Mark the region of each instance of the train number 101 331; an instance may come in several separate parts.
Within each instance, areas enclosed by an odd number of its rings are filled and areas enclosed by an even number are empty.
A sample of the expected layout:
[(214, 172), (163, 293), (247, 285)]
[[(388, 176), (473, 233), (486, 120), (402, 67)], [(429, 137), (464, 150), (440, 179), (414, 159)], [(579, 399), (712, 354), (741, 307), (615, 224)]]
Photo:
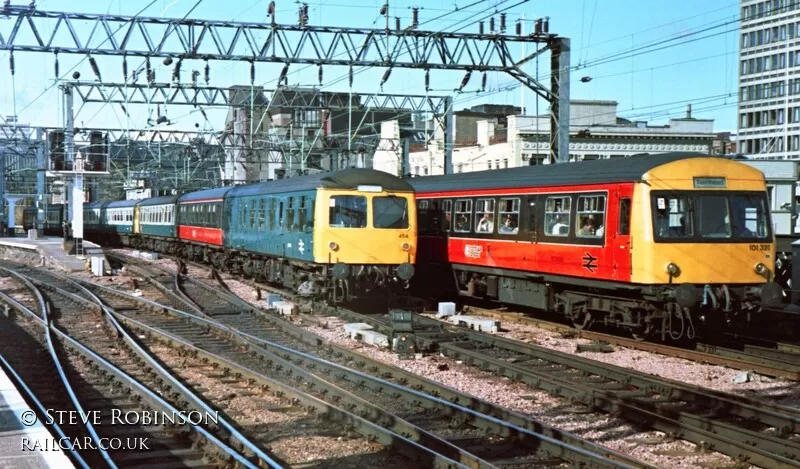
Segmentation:
[(769, 244), (750, 244), (749, 246), (749, 250), (752, 251), (770, 251), (771, 249), (771, 245)]

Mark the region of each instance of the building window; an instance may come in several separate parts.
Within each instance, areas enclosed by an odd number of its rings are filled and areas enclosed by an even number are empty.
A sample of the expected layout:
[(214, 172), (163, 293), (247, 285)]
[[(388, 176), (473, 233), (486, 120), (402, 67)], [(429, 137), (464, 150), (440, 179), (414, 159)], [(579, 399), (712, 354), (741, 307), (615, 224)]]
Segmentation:
[(503, 166), (504, 168), (508, 168), (508, 160), (509, 159), (505, 158), (503, 160)]

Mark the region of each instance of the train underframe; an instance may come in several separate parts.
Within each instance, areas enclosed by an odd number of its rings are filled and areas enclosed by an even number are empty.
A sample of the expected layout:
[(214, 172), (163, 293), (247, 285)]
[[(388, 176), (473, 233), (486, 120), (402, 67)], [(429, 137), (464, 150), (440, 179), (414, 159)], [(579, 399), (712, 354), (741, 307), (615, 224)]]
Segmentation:
[(172, 238), (153, 236), (106, 235), (97, 240), (103, 245), (114, 245), (166, 254), (190, 261), (206, 264), (235, 275), (241, 275), (259, 282), (264, 282), (291, 290), (301, 297), (311, 300), (321, 300), (331, 304), (340, 304), (359, 299), (396, 294), (408, 288), (408, 283), (415, 271), (411, 264), (393, 265), (318, 264), (285, 258), (272, 257), (261, 254), (183, 241)]
[[(783, 292), (775, 282), (762, 285), (635, 285), (596, 281), (516, 271), (461, 265), (429, 265), (415, 278), (414, 291), (424, 294), (437, 296), (441, 299), (466, 296), (553, 312), (569, 321), (578, 329), (587, 329), (598, 324), (628, 330), (636, 339), (692, 340), (699, 336), (716, 335), (720, 330), (737, 331), (747, 330), (762, 314), (761, 304), (780, 304)], [(421, 292), (419, 286), (430, 286), (447, 276), (453, 278), (452, 287), (445, 290)]]

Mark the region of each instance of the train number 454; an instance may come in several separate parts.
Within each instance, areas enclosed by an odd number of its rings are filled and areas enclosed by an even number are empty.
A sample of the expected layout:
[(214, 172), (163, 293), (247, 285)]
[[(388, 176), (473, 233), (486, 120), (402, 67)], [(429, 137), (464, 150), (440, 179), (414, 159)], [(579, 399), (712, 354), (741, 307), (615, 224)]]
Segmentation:
[(749, 250), (752, 251), (770, 251), (771, 249), (771, 245), (767, 244), (753, 244), (749, 245)]

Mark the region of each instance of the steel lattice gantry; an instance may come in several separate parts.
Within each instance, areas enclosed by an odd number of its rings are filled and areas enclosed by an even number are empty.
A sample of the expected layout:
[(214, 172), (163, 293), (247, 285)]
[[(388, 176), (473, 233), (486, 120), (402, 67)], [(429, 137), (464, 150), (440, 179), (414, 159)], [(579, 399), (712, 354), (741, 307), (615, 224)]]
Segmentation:
[[(16, 52), (41, 52), (172, 58), (176, 59), (227, 60), (276, 63), (423, 69), (428, 70), (457, 70), (507, 73), (548, 101), (551, 108), (551, 158), (554, 162), (568, 159), (569, 111), (569, 40), (539, 29), (533, 35), (517, 36), (492, 32), (485, 34), (423, 31), (412, 28), (396, 30), (237, 22), (39, 11), (32, 7), (6, 6), (0, 12), (6, 19), (0, 19), (0, 49)], [(549, 90), (523, 70), (521, 66), (547, 50), (551, 51), (551, 85)], [(513, 58), (508, 45), (522, 42), (544, 44), (543, 48), (520, 59)], [(62, 43), (56, 43), (61, 36), (70, 38)], [(78, 22), (87, 27), (76, 27)]]
[[(231, 88), (171, 83), (130, 84), (120, 83), (73, 81), (72, 85), (81, 101), (85, 103), (172, 105), (190, 105), (202, 107), (250, 107), (251, 101), (231, 101), (229, 92)], [(435, 114), (442, 113), (445, 107), (445, 96), (428, 95), (402, 95), (383, 93), (353, 93), (359, 100), (359, 108), (393, 109), (415, 111), (427, 111)], [(316, 93), (297, 93), (293, 87), (280, 87), (276, 89), (265, 89), (254, 87), (255, 92), (264, 93), (271, 98), (270, 101), (279, 101), (282, 108), (310, 109), (346, 109), (350, 102), (346, 99), (338, 99), (343, 93), (331, 93), (320, 91)], [(335, 99), (326, 100), (328, 94), (336, 94)]]

